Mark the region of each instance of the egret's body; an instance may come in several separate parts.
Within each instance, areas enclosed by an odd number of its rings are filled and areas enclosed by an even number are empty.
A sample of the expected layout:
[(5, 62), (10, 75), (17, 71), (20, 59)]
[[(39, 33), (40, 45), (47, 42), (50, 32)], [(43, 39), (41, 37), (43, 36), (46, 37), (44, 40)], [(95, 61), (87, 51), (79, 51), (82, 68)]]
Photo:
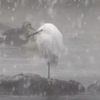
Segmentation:
[(60, 56), (64, 51), (65, 49), (63, 41), (63, 37), (59, 30), (58, 31), (57, 27), (50, 23), (47, 23), (43, 25), (34, 33), (34, 31), (32, 35), (29, 36), (33, 36), (34, 39), (35, 37), (35, 42), (37, 43), (39, 51), (40, 51), (40, 53), (44, 59), (48, 66), (48, 78), (50, 78), (50, 67), (55, 66), (57, 66), (58, 62), (58, 60)]
[(45, 24), (38, 29), (38, 31), (43, 30), (43, 31), (39, 33), (41, 34), (38, 34), (36, 38), (37, 38), (36, 41), (38, 45), (40, 51), (47, 64), (51, 64), (49, 65), (54, 66), (52, 65), (56, 66), (57, 65), (59, 56), (61, 55), (64, 49), (63, 38), (61, 33), (60, 32), (53, 24), (48, 23), (46, 24)]

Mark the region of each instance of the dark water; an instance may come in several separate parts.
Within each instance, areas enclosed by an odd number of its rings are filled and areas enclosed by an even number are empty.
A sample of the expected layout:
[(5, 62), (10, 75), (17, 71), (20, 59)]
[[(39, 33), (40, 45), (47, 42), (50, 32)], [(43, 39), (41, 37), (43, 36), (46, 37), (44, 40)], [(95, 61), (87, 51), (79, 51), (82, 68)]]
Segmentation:
[(75, 96), (63, 96), (49, 97), (35, 96), (0, 96), (0, 100), (100, 100), (100, 95), (79, 95)]

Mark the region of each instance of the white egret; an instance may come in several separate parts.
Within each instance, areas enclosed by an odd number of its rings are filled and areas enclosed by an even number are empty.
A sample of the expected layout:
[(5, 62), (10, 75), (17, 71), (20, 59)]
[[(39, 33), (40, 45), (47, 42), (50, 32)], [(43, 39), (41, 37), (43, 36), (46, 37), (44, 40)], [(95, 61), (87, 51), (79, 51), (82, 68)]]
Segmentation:
[(50, 67), (55, 66), (55, 67), (57, 66), (59, 57), (65, 52), (65, 46), (63, 41), (63, 37), (61, 33), (56, 26), (50, 23), (45, 23), (45, 24), (41, 26), (38, 30), (34, 32), (30, 31), (31, 33), (32, 34), (28, 36), (29, 39), (29, 37), (33, 38), (31, 37), (35, 38), (35, 42), (37, 43), (38, 47), (39, 50), (46, 63), (48, 67), (48, 78), (50, 81)]

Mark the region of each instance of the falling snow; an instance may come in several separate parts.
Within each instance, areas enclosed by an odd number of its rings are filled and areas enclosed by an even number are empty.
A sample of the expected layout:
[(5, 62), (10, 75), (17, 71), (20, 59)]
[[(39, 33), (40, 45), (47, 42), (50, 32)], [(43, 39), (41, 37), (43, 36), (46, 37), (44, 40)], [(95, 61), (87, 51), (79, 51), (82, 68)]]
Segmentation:
[(14, 17), (12, 15), (11, 20), (12, 21), (14, 21)]
[[(14, 27), (21, 27), (21, 26), (24, 21), (28, 21), (32, 23), (33, 27), (37, 29), (42, 25), (47, 22), (50, 22), (55, 24), (62, 33), (63, 34), (65, 43), (68, 49), (68, 53), (63, 57), (62, 58), (57, 67), (56, 70), (52, 68), (52, 75), (50, 75), (54, 78), (63, 76), (66, 80), (65, 76), (70, 77), (74, 77), (74, 79), (80, 76), (81, 77), (87, 77), (88, 79), (93, 78), (92, 82), (94, 81), (94, 77), (91, 76), (100, 76), (100, 66), (99, 68), (100, 62), (100, 53), (99, 55), (100, 49), (100, 19), (100, 4), (99, 0), (36, 0), (34, 4), (32, 0), (29, 3), (28, 0), (6, 0), (7, 4), (2, 1), (4, 0), (0, 0), (0, 27), (1, 32), (3, 32)], [(47, 70), (43, 61), (34, 56), (35, 57), (30, 57), (26, 55), (26, 52), (24, 48), (18, 47), (14, 47), (14, 41), (9, 41), (9, 37), (8, 39), (6, 35), (4, 38), (5, 43), (0, 46), (0, 65), (1, 69), (0, 73), (3, 74), (16, 74), (24, 72), (36, 73), (42, 76), (46, 76), (47, 75), (46, 70)], [(30, 86), (30, 82), (23, 85), (26, 88)], [(16, 90), (13, 86), (12, 91)], [(24, 35), (19, 35), (18, 39), (19, 38)], [(10, 46), (4, 45), (8, 43)], [(3, 3), (8, 6), (3, 6)], [(18, 42), (20, 41), (15, 39), (13, 39)], [(1, 44), (1, 39), (0, 42)], [(79, 88), (81, 87), (80, 85)]]

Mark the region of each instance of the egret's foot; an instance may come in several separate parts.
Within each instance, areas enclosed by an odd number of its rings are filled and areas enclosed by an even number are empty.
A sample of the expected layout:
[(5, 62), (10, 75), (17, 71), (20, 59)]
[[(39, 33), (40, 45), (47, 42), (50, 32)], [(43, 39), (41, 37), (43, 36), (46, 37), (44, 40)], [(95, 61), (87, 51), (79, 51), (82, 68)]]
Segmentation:
[(48, 78), (47, 80), (48, 82), (52, 82), (52, 79)]

